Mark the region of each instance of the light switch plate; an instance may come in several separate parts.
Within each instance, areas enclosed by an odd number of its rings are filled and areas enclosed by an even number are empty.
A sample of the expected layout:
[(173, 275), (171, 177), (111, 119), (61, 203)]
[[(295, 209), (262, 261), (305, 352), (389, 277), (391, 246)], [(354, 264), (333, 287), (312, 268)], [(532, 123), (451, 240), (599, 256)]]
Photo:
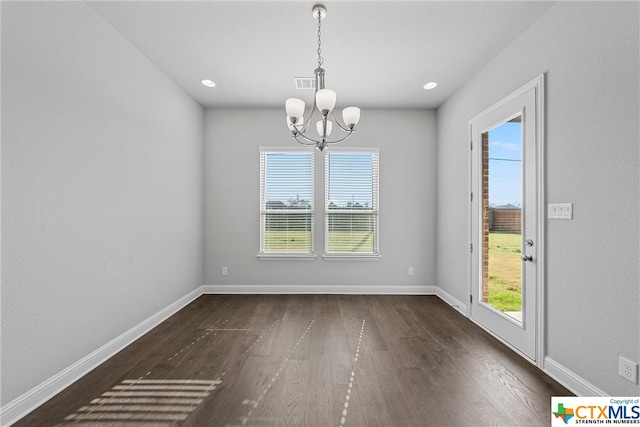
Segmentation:
[(573, 219), (573, 203), (562, 203), (560, 204), (548, 204), (548, 219), (562, 219), (569, 220)]

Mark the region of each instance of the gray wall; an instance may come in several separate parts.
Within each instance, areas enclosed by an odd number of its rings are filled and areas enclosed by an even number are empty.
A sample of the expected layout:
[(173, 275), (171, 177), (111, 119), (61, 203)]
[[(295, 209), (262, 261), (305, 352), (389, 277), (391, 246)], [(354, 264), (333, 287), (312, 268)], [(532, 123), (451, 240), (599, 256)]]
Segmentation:
[(202, 284), (202, 160), (203, 110), (171, 81), (82, 2), (2, 2), (2, 348), (2, 406), (25, 393)]
[[(435, 112), (423, 110), (363, 110), (359, 130), (343, 145), (347, 147), (380, 147), (380, 251), (382, 259), (376, 262), (326, 262), (320, 256), (314, 261), (263, 261), (256, 259), (259, 249), (259, 146), (298, 147), (286, 128), (283, 109), (214, 109), (205, 111), (205, 285), (230, 286), (242, 292), (241, 286), (298, 286), (297, 291), (304, 292), (323, 285), (360, 286), (365, 293), (369, 286), (415, 286), (435, 285), (435, 211), (436, 189)], [(324, 159), (317, 155), (316, 168), (316, 210), (322, 214), (324, 191)], [(324, 243), (322, 215), (316, 216), (316, 253), (321, 256)], [(228, 266), (229, 276), (221, 276), (221, 266)], [(407, 274), (408, 267), (414, 267), (416, 274), (410, 278)]]
[[(364, 110), (360, 129), (347, 145), (381, 147), (381, 260), (377, 262), (292, 262), (258, 261), (258, 147), (296, 145), (287, 134), (281, 109), (211, 110), (204, 112), (149, 61), (83, 3), (2, 3), (2, 335), (2, 407), (202, 284), (229, 287), (286, 285), (308, 287), (332, 284), (365, 292), (372, 286), (437, 286), (462, 301), (466, 301), (468, 230), (467, 120), (540, 73), (547, 72), (547, 202), (575, 202), (575, 220), (547, 223), (547, 350), (550, 357), (611, 395), (639, 395), (639, 388), (617, 376), (618, 354), (640, 361), (638, 242), (639, 193), (638, 166), (638, 3), (559, 3), (484, 68), (436, 112), (426, 110)], [(322, 160), (316, 163), (316, 204), (320, 207), (324, 189)], [(316, 222), (316, 252), (323, 253), (322, 221)], [(221, 266), (229, 267), (229, 276), (220, 276)], [(406, 276), (408, 266), (416, 269), (413, 277)]]
[(463, 302), (468, 296), (467, 259), (469, 237), (468, 220), (467, 120), (541, 73), (546, 73), (546, 187), (548, 203), (574, 202), (574, 221), (547, 221), (546, 327), (548, 356), (605, 392), (614, 395), (639, 395), (639, 387), (618, 376), (618, 356), (622, 355), (636, 362), (640, 361), (639, 264), (639, 85), (639, 4), (610, 2), (559, 2), (438, 109), (438, 238), (437, 285)]

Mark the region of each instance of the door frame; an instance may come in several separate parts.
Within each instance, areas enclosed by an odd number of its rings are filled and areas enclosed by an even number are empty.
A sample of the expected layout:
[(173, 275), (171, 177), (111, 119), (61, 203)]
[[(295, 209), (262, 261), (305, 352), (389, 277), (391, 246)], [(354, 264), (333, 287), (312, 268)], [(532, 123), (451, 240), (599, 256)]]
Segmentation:
[[(546, 234), (546, 207), (545, 166), (545, 88), (544, 84), (545, 74), (541, 74), (467, 121), (468, 147), (468, 169), (469, 173), (468, 188), (470, 194), (468, 215), (469, 235), (468, 281), (469, 307), (467, 311), (467, 317), (484, 329), (497, 339), (518, 353), (525, 359), (542, 369), (544, 365), (546, 331), (545, 326), (545, 292), (546, 278), (545, 274)], [(501, 107), (531, 89), (535, 90), (535, 111), (536, 121), (535, 125), (536, 141), (536, 208), (536, 235), (537, 257), (535, 265), (536, 272), (535, 309), (536, 320), (535, 325), (535, 361), (473, 319), (471, 297), (474, 285), (473, 278), (473, 260), (477, 253), (472, 246), (474, 229), (478, 226), (473, 224), (473, 212), (474, 206), (471, 198), (474, 190), (472, 170), (474, 154), (472, 145), (473, 137), (471, 124), (484, 116), (489, 112)]]

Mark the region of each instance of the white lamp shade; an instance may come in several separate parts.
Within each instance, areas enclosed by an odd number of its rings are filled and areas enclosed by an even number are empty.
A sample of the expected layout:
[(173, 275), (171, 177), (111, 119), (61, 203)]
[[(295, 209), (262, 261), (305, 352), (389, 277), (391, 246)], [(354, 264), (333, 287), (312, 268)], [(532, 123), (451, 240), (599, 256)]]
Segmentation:
[(320, 137), (324, 138), (328, 137), (331, 133), (332, 129), (332, 122), (328, 120), (327, 119), (326, 126), (326, 135), (323, 134), (323, 121), (321, 120), (316, 123), (316, 125), (317, 131)]
[(329, 89), (319, 89), (316, 94), (316, 104), (318, 108), (321, 112), (325, 110), (332, 111), (335, 106), (336, 102), (336, 94), (333, 90)]
[(346, 125), (351, 128), (355, 127), (358, 123), (360, 118), (360, 109), (357, 107), (349, 107), (344, 109), (342, 113), (343, 115), (343, 120)]
[[(287, 125), (290, 131), (294, 131), (294, 128), (294, 127), (289, 116), (287, 116), (286, 119)], [(297, 124), (297, 129), (295, 129), (296, 130), (300, 129), (302, 125), (304, 122), (304, 116), (302, 116), (298, 119)]]
[(304, 113), (305, 106), (305, 102), (303, 100), (296, 98), (287, 98), (285, 105), (287, 115), (291, 118), (299, 119)]

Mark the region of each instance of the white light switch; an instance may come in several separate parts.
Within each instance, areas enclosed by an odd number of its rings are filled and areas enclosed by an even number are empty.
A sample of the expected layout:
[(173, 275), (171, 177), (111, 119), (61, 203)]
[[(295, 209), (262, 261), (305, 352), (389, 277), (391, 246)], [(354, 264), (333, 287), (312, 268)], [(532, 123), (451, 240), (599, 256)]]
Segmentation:
[(573, 220), (573, 203), (563, 203), (561, 204), (548, 204), (548, 219), (558, 219)]

